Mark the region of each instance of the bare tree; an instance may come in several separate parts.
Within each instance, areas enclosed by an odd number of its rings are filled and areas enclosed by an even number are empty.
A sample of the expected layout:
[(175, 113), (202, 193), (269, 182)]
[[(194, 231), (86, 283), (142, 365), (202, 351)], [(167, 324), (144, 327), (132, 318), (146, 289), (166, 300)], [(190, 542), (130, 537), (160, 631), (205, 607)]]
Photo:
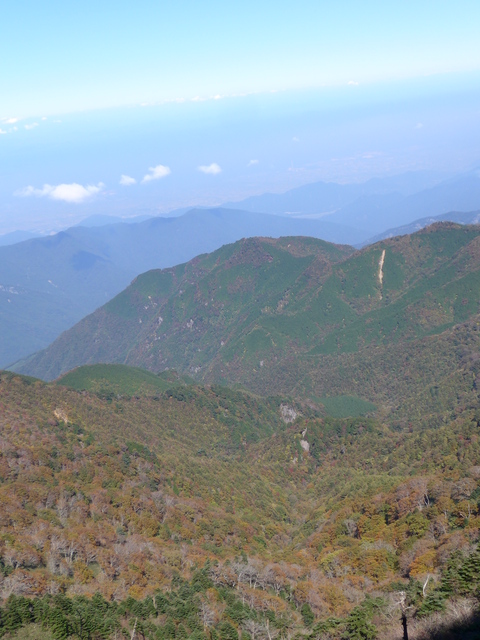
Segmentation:
[(395, 602), (395, 606), (400, 608), (401, 614), (401, 619), (403, 631), (403, 640), (409, 640), (408, 631), (408, 623), (407, 614), (408, 610), (413, 608), (412, 606), (407, 604), (407, 593), (404, 591), (400, 591), (395, 594), (399, 599)]
[(214, 624), (216, 620), (216, 614), (214, 610), (207, 601), (203, 601), (200, 606), (199, 616), (205, 631)]
[(134, 640), (136, 632), (137, 622), (138, 622), (138, 618), (136, 618), (135, 621), (134, 626), (132, 631), (130, 640)]
[(278, 636), (279, 632), (279, 631), (270, 627), (270, 622), (268, 618), (267, 619), (266, 617), (261, 626), (268, 639), (269, 640), (273, 640)]
[(22, 595), (28, 593), (28, 584), (27, 579), (25, 574), (20, 572), (16, 572), (6, 578), (3, 582), (1, 595), (3, 599), (7, 599), (12, 594), (18, 595)]
[(247, 633), (251, 636), (252, 640), (255, 640), (260, 637), (263, 637), (263, 626), (257, 622), (248, 618), (243, 624), (243, 627)]
[[(396, 595), (398, 596), (398, 600), (394, 605), (399, 607), (401, 612), (401, 619), (403, 631), (403, 640), (409, 640), (408, 631), (408, 614), (409, 610), (415, 609), (413, 605), (408, 603), (408, 599), (406, 591), (399, 591)], [(426, 598), (426, 592), (428, 584), (430, 579), (430, 575), (428, 575), (423, 585), (422, 590), (422, 598)]]

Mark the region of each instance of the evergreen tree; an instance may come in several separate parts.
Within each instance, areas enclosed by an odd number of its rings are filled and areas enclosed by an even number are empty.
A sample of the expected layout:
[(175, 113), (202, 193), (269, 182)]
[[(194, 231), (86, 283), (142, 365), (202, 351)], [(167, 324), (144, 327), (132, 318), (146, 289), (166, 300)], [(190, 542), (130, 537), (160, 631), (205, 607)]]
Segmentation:
[(311, 627), (314, 621), (314, 615), (312, 610), (309, 604), (308, 603), (304, 603), (301, 608), (300, 612), (302, 616), (304, 623), (306, 627)]
[(356, 606), (349, 615), (346, 622), (346, 630), (343, 638), (346, 640), (375, 640), (377, 637), (377, 628), (369, 620), (368, 612), (362, 606)]

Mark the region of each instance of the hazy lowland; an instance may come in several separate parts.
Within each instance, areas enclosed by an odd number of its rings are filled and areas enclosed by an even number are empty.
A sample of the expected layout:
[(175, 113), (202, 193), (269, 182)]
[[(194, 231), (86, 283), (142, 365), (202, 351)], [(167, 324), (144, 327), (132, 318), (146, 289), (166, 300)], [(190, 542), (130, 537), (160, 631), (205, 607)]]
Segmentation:
[(1, 8), (0, 53), (0, 638), (7, 640), (474, 640), (480, 638), (480, 65), (478, 42), (479, 2), (436, 3), (264, 2), (101, 3), (19, 2)]

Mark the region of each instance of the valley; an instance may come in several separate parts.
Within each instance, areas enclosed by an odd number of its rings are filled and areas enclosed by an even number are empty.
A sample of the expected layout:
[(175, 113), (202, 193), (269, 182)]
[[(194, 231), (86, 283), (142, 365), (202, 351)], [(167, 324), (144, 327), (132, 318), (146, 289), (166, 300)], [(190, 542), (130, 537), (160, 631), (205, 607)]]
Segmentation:
[[(387, 239), (361, 250), (308, 237), (246, 238), (176, 267), (142, 273), (123, 292), (54, 341), (51, 346), (0, 375), (0, 567), (5, 619), (19, 619), (9, 628), (19, 634), (40, 628), (55, 638), (76, 634), (86, 615), (103, 635), (142, 633), (145, 638), (172, 640), (178, 636), (233, 640), (234, 636), (329, 638), (401, 638), (399, 597), (408, 602), (408, 626), (415, 639), (474, 637), (478, 626), (478, 532), (480, 524), (480, 404), (477, 380), (479, 356), (479, 227), (439, 222), (414, 234)], [(109, 610), (108, 624), (98, 613)], [(180, 601), (191, 613), (179, 613)]]

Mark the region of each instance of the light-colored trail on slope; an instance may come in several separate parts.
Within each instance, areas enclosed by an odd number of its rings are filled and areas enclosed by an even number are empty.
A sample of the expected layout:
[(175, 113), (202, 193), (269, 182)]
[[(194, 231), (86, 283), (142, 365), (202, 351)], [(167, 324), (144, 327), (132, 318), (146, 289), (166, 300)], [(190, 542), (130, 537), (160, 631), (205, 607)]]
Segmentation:
[[(386, 250), (384, 249), (380, 257), (378, 265), (379, 265), (378, 276), (379, 283), (381, 288), (383, 285), (383, 269), (385, 258)], [(382, 294), (380, 291), (380, 299), (382, 299)]]

